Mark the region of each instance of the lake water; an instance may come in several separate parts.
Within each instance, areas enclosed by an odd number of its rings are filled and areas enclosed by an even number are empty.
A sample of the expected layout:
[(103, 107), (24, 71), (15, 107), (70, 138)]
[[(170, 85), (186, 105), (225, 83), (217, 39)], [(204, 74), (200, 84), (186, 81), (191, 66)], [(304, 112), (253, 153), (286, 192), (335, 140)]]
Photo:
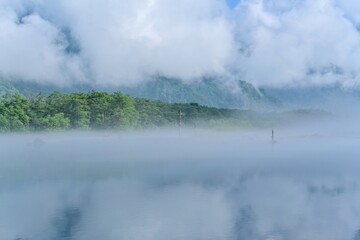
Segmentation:
[(306, 131), (276, 130), (276, 144), (270, 141), (271, 130), (247, 132), (221, 132), (187, 131), (179, 135), (177, 131), (132, 133), (73, 133), (6, 135), (0, 136), (0, 240), (7, 240), (166, 240), (307, 240), (360, 240), (360, 139), (355, 132), (339, 133)]

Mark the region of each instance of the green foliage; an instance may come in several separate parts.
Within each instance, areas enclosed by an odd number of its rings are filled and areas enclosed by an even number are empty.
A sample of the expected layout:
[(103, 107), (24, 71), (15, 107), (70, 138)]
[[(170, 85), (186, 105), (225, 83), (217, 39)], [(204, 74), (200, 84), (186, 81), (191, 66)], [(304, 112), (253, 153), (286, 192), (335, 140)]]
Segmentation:
[[(162, 102), (161, 101), (130, 97), (119, 92), (112, 93), (92, 91), (87, 93), (81, 93), (63, 94), (58, 92), (54, 92), (47, 96), (40, 94), (34, 97), (24, 97), (18, 94), (3, 96), (0, 100), (0, 132), (17, 131), (54, 131), (70, 129), (114, 129), (137, 128), (164, 127), (174, 127), (178, 125), (179, 115), (180, 110), (182, 118), (182, 123), (187, 126), (195, 127), (200, 125), (204, 126), (225, 128), (232, 127), (268, 127), (285, 121), (276, 113), (261, 113), (250, 111), (223, 109), (202, 106), (196, 103), (175, 103), (171, 104)], [(299, 110), (282, 115), (292, 119), (301, 118), (311, 115), (323, 115), (323, 113), (306, 110)]]
[(48, 115), (42, 118), (38, 121), (38, 125), (37, 129), (40, 130), (59, 130), (68, 129), (70, 126), (70, 120), (64, 116), (64, 113), (58, 113), (52, 116)]
[(29, 125), (30, 118), (28, 114), (29, 106), (29, 99), (24, 98), (17, 94), (16, 94), (11, 97), (4, 96), (1, 103), (2, 109), (0, 114), (4, 127), (0, 126), (0, 129), (3, 131), (9, 130), (14, 131), (23, 131), (27, 129)]
[[(72, 129), (95, 129), (128, 128), (155, 126), (165, 125), (168, 121), (163, 119), (166, 114), (158, 107), (161, 107), (158, 102), (132, 98), (119, 92), (111, 93), (92, 91), (88, 93), (75, 93), (67, 95), (58, 92), (54, 92), (47, 96), (40, 94), (34, 97), (25, 97), (15, 94), (11, 97), (7, 95), (0, 100), (0, 132), (33, 130), (48, 131)], [(140, 106), (142, 102), (147, 104)]]
[(130, 97), (119, 92), (117, 92), (112, 94), (112, 95), (109, 113), (109, 117), (107, 123), (108, 126), (118, 127), (119, 128), (123, 127), (136, 126), (139, 116), (138, 112), (137, 112), (134, 104), (134, 100)]
[(70, 119), (71, 126), (74, 128), (79, 128), (84, 129), (89, 128), (90, 124), (90, 107), (88, 101), (88, 94), (82, 93), (75, 93), (68, 96), (65, 96), (64, 105), (63, 110), (64, 108), (65, 113), (63, 114)]

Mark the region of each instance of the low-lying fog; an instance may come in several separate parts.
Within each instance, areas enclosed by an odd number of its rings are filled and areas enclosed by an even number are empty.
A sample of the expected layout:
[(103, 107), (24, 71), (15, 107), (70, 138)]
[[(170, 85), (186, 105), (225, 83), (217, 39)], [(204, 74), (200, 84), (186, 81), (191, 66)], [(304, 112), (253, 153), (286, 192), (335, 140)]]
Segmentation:
[(308, 126), (296, 129), (275, 129), (276, 144), (271, 142), (271, 129), (258, 131), (208, 132), (197, 130), (183, 131), (180, 136), (177, 131), (130, 133), (116, 132), (37, 134), (0, 136), (0, 240), (7, 240), (155, 240), (310, 240), (360, 240), (360, 139), (355, 127), (339, 128), (330, 125), (320, 129)]

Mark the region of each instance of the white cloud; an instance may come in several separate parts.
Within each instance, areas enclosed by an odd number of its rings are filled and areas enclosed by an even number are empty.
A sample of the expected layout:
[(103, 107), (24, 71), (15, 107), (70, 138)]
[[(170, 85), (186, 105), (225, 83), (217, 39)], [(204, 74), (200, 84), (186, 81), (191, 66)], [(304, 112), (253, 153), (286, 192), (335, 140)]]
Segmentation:
[[(234, 10), (229, 9), (224, 0), (175, 1), (159, 0), (140, 0), (128, 1), (108, 0), (104, 1), (66, 0), (47, 1), (43, 0), (0, 0), (0, 74), (13, 77), (40, 82), (49, 82), (61, 85), (70, 84), (74, 81), (85, 81), (111, 85), (136, 83), (154, 75), (160, 75), (179, 78), (188, 81), (210, 74), (229, 76), (235, 72), (242, 74), (237, 77), (259, 85), (308, 84), (326, 84), (340, 81), (348, 86), (356, 84), (360, 70), (357, 60), (360, 56), (359, 18), (360, 4), (352, 0), (321, 0), (317, 1), (281, 0), (242, 0)], [(69, 54), (68, 45), (75, 45), (80, 50)], [(65, 36), (64, 29), (71, 35)]]
[[(48, 17), (49, 22), (37, 16), (37, 22), (42, 22), (45, 33), (41, 32), (36, 22), (31, 21), (23, 26), (14, 24), (14, 17), (2, 20), (2, 22), (10, 22), (6, 28), (12, 30), (26, 27), (33, 29), (31, 36), (23, 37), (21, 32), (16, 32), (14, 36), (24, 40), (11, 44), (15, 48), (19, 47), (30, 48), (33, 52), (18, 52), (7, 48), (5, 44), (0, 45), (1, 50), (17, 58), (9, 62), (10, 67), (0, 66), (1, 71), (15, 73), (25, 78), (42, 79), (47, 77), (52, 81), (55, 76), (59, 76), (60, 84), (65, 71), (57, 72), (62, 63), (68, 63), (72, 58), (63, 53), (63, 46), (53, 43), (63, 26), (68, 27), (81, 48), (79, 55), (76, 60), (82, 59), (82, 65), (87, 66), (87, 72), (97, 83), (110, 84), (137, 82), (147, 76), (157, 74), (189, 80), (210, 73), (223, 74), (232, 54), (233, 44), (232, 26), (225, 16), (225, 12), (229, 11), (223, 1), (202, 0), (194, 2), (189, 0), (176, 1), (154, 0), (121, 1), (109, 0), (101, 2), (80, 0), (76, 1), (65, 1), (48, 3), (39, 1), (32, 7), (42, 16)], [(27, 54), (23, 62), (31, 63), (29, 67), (32, 71), (27, 71), (16, 64), (16, 59), (21, 58), (23, 53)], [(46, 72), (39, 73), (34, 70), (45, 65), (50, 64)], [(44, 53), (52, 55), (36, 57)], [(48, 47), (45, 52), (41, 50), (44, 46)]]
[(21, 24), (20, 24), (15, 12), (8, 12), (0, 15), (0, 48), (1, 52), (0, 57), (0, 68), (2, 75), (23, 79), (33, 80), (43, 82), (53, 82), (60, 81), (67, 83), (73, 77), (78, 80), (82, 80), (80, 68), (81, 64), (76, 56), (66, 56), (64, 52), (67, 43), (61, 41), (61, 33), (53, 25), (36, 14), (32, 14), (21, 19)]
[[(247, 29), (246, 34), (243, 41), (248, 43), (251, 47), (251, 54), (240, 56), (239, 64), (245, 74), (246, 79), (261, 84), (287, 84), (295, 82), (302, 84), (325, 84), (352, 78), (359, 73), (359, 67), (356, 63), (356, 59), (360, 56), (360, 37), (359, 33), (352, 23), (345, 16), (344, 11), (337, 6), (334, 1), (327, 0), (319, 1), (305, 1), (300, 4), (294, 3), (297, 8), (288, 8), (284, 11), (277, 11), (273, 10), (261, 1), (252, 1), (244, 3), (236, 9), (244, 16), (239, 20), (246, 19), (245, 25), (239, 24), (240, 32), (245, 33), (242, 29)], [(342, 75), (332, 72), (325, 71), (334, 66), (343, 71)], [(314, 74), (308, 74), (312, 69)]]

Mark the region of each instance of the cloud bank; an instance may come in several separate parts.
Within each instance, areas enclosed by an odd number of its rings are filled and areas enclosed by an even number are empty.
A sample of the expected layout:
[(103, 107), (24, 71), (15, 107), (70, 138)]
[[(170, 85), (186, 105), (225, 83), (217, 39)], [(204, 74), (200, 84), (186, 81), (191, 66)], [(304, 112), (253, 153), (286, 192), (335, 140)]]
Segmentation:
[(301, 84), (313, 83), (318, 84), (325, 84), (340, 81), (346, 85), (358, 83), (359, 67), (356, 60), (360, 55), (360, 41), (356, 16), (358, 12), (351, 10), (346, 6), (360, 6), (356, 1), (338, 1), (322, 0), (320, 1), (243, 1), (236, 10), (240, 13), (240, 27), (247, 36), (243, 39), (244, 34), (240, 37), (249, 47), (245, 48), (249, 53), (240, 55), (240, 66), (249, 80), (265, 84), (286, 84), (295, 82)]
[(162, 0), (106, 1), (64, 0), (47, 1), (43, 0), (0, 0), (0, 76), (59, 85), (70, 85), (74, 83), (88, 83), (108, 85), (134, 84), (158, 75), (178, 78), (188, 81), (211, 75), (242, 79), (258, 85), (317, 84), (328, 84), (339, 82), (344, 86), (351, 87), (359, 83), (360, 65), (356, 63), (360, 56), (360, 46), (359, 23), (360, 4), (353, 0), (321, 0), (317, 1), (283, 0), (241, 0), (235, 8), (229, 8), (225, 0), (203, 0), (195, 1), (186, 0), (172, 1)]

